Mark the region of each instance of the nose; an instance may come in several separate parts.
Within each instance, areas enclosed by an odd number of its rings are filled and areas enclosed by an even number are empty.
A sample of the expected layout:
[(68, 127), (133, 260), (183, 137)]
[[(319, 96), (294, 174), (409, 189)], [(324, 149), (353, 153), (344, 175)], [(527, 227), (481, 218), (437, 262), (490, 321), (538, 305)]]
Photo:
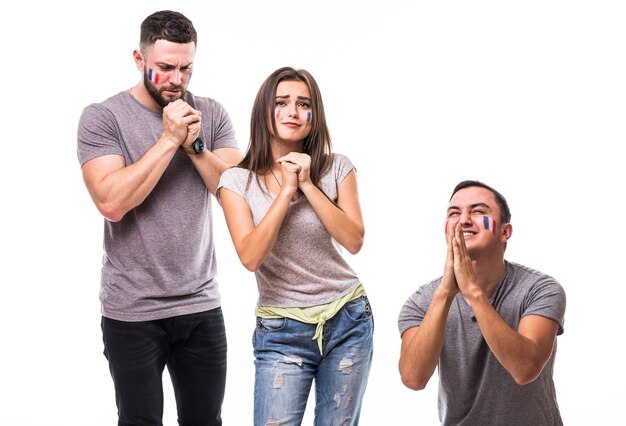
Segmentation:
[(471, 219), (471, 216), (469, 212), (462, 212), (460, 217), (459, 222), (463, 225), (470, 225), (473, 223)]
[(287, 108), (288, 108), (288, 110), (287, 112), (289, 117), (294, 117), (294, 118), (298, 116), (298, 109), (296, 103), (290, 103)]
[(172, 70), (169, 77), (169, 82), (174, 85), (180, 85), (182, 81), (182, 72), (177, 68), (173, 70)]

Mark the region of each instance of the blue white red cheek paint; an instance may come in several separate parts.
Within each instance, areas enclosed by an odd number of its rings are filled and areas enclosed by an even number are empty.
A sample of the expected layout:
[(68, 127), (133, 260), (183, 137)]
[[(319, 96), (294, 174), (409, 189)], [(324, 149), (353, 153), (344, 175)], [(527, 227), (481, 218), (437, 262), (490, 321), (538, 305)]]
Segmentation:
[(154, 71), (152, 70), (154, 69), (149, 68), (148, 71), (148, 79), (156, 84), (158, 84), (159, 76), (159, 74)]
[(310, 111), (308, 112), (307, 113), (307, 122), (310, 122), (311, 121), (311, 117), (312, 115)]
[(486, 230), (491, 231), (495, 236), (496, 230), (496, 221), (490, 217), (488, 216), (483, 216), (483, 225), (485, 229)]
[(277, 109), (275, 113), (275, 117), (277, 121), (278, 120), (280, 119), (281, 110), (279, 109)]

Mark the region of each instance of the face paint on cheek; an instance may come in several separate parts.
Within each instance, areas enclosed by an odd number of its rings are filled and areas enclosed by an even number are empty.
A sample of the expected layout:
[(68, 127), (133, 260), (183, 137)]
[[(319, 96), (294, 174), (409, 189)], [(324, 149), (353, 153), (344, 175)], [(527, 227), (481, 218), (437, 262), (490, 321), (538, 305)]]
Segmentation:
[(281, 110), (279, 109), (277, 109), (275, 113), (275, 117), (277, 121), (278, 120), (280, 119)]
[(496, 220), (495, 220), (488, 216), (483, 216), (483, 225), (485, 229), (486, 230), (491, 231), (495, 236), (496, 232)]
[(310, 122), (311, 120), (311, 116), (312, 116), (311, 112), (307, 112), (307, 122)]
[(150, 68), (149, 68), (148, 72), (148, 76), (149, 80), (155, 82), (153, 83), (158, 84), (159, 76), (159, 74), (155, 72)]

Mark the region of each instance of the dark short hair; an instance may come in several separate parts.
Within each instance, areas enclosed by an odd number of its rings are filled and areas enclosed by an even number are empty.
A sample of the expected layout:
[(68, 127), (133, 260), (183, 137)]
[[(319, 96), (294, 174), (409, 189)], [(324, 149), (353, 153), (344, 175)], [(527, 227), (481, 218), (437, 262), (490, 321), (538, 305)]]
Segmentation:
[(496, 202), (499, 207), (500, 211), (500, 217), (501, 223), (510, 223), (511, 217), (511, 213), (509, 208), (508, 203), (502, 194), (490, 186), (486, 184), (476, 180), (466, 180), (457, 184), (452, 193), (450, 200), (459, 190), (470, 187), (479, 187), (484, 188), (488, 190), (494, 194)]
[(191, 21), (181, 13), (168, 10), (162, 10), (154, 13), (148, 16), (141, 24), (140, 37), (140, 48), (143, 50), (154, 44), (157, 40), (161, 39), (176, 43), (188, 43), (193, 42), (197, 45), (197, 33)]

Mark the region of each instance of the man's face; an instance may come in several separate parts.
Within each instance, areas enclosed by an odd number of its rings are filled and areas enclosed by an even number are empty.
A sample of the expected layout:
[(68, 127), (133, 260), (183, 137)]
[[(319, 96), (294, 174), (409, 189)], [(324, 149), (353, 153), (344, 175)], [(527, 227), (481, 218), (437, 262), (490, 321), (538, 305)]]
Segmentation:
[(501, 236), (503, 224), (499, 223), (500, 211), (495, 199), (495, 195), (490, 191), (481, 187), (467, 187), (456, 192), (450, 201), (447, 211), (446, 234), (454, 231), (456, 224), (460, 223), (465, 242), (469, 253), (481, 249), (499, 247), (503, 242)]
[(166, 107), (169, 103), (181, 98), (185, 95), (190, 78), (192, 74), (192, 67), (195, 54), (195, 44), (192, 42), (184, 44), (171, 42), (164, 40), (158, 40), (144, 56), (144, 67), (143, 78), (145, 87), (153, 99), (162, 107)]

